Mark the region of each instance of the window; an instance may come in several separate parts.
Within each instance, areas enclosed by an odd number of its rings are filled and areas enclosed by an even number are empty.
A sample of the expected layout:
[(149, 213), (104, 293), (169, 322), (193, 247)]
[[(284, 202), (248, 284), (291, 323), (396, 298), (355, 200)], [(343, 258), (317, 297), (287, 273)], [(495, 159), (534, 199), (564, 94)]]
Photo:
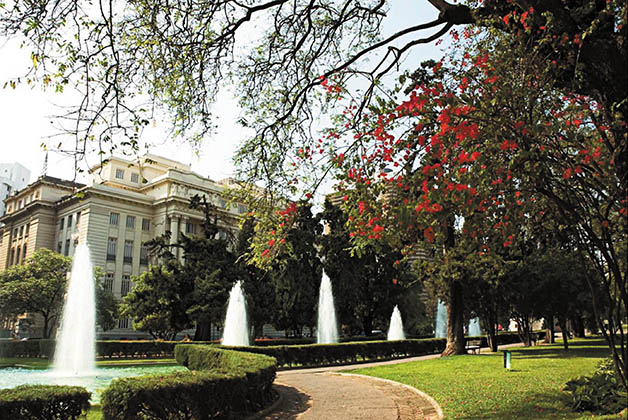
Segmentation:
[(104, 283), (104, 289), (110, 292), (113, 292), (114, 280), (114, 273), (108, 272), (110, 273), (106, 273)]
[(246, 213), (247, 211), (247, 207), (243, 204), (238, 204), (238, 210), (240, 214)]
[(10, 252), (9, 266), (14, 264), (15, 254), (15, 248), (12, 248)]
[(60, 225), (59, 229), (60, 231), (64, 229), (64, 218), (61, 218), (60, 221)]
[(24, 226), (20, 226), (19, 230), (19, 234), (18, 236), (20, 239), (23, 235), (24, 231)]
[(124, 171), (125, 170), (117, 168), (119, 169), (116, 169), (115, 176), (118, 179), (124, 179)]
[(129, 293), (130, 289), (130, 276), (128, 275), (123, 275), (123, 277), (121, 287), (121, 296), (123, 297), (127, 295)]
[(69, 215), (67, 218), (67, 226), (69, 229), (72, 225), (72, 215)]
[(70, 248), (70, 239), (66, 239), (65, 243), (64, 254), (66, 256), (70, 255), (69, 254)]
[(196, 225), (192, 223), (186, 223), (186, 234), (195, 234), (196, 230)]
[(18, 246), (16, 250), (16, 255), (15, 264), (19, 264), (20, 260), (20, 256), (21, 248)]
[(29, 222), (26, 226), (25, 231), (25, 236), (28, 237), (30, 228), (30, 224)]
[(62, 253), (62, 241), (59, 241), (57, 245), (57, 251), (58, 253)]
[(135, 227), (135, 216), (126, 215), (126, 228), (129, 229), (134, 229)]
[(124, 263), (132, 263), (133, 243), (133, 241), (127, 240), (126, 240), (124, 244)]
[(23, 245), (22, 255), (23, 261), (26, 259), (27, 249), (27, 245), (25, 242)]
[(150, 229), (150, 219), (147, 219), (143, 218), (142, 221), (142, 230), (145, 231), (149, 231)]
[(219, 206), (222, 208), (226, 208), (226, 206), (227, 202), (225, 200), (221, 199), (217, 200), (219, 201)]
[(116, 257), (117, 239), (118, 238), (110, 238), (112, 237), (108, 238), (107, 255), (107, 260), (111, 261), (115, 261)]
[(16, 227), (13, 232), (13, 238), (14, 240), (17, 239), (18, 235), (18, 228)]
[(80, 220), (81, 212), (77, 212), (76, 215), (76, 223), (77, 227), (78, 227)]
[(128, 317), (124, 317), (126, 318), (119, 319), (118, 324), (118, 328), (125, 328), (123, 329), (129, 328), (129, 326), (130, 322)]
[(113, 212), (111, 213), (110, 214), (110, 225), (118, 225), (119, 215), (119, 213), (115, 213)]
[(148, 247), (144, 244), (142, 244), (140, 250), (140, 264), (147, 265), (148, 263)]
[(137, 173), (131, 173), (131, 182), (135, 183), (139, 183), (139, 174)]
[(21, 209), (23, 206), (22, 200), (19, 200), (18, 203), (18, 209)]

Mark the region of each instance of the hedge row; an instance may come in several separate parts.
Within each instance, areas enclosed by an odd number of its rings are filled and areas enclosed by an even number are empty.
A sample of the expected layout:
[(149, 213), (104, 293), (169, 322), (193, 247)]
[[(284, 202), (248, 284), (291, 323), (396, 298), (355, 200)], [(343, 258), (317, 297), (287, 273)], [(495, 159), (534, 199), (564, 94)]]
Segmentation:
[(350, 343), (322, 344), (287, 346), (279, 346), (257, 347), (253, 346), (233, 347), (224, 347), (234, 350), (267, 355), (274, 357), (277, 361), (278, 366), (284, 367), (303, 366), (316, 366), (354, 363), (360, 361), (386, 359), (422, 355), (436, 353), (444, 350), (446, 343), (446, 339), (433, 339), (388, 341), (354, 342)]
[[(99, 357), (108, 358), (147, 358), (170, 357), (174, 356), (174, 347), (181, 342), (171, 341), (96, 341), (96, 352)], [(43, 340), (11, 341), (0, 341), (0, 357), (33, 357), (52, 358), (54, 354), (55, 344), (55, 340)], [(196, 342), (200, 344), (205, 344), (202, 342)]]
[(90, 406), (89, 401), (91, 394), (84, 387), (68, 386), (38, 385), (24, 385), (15, 388), (7, 389), (0, 389), (0, 420), (15, 420), (19, 419), (38, 420), (74, 420), (86, 413)]
[(149, 376), (119, 379), (114, 381), (103, 393), (101, 399), (103, 420), (167, 419), (172, 420), (184, 419), (243, 418), (245, 413), (250, 413), (258, 410), (274, 399), (272, 387), (276, 372), (276, 362), (273, 358), (247, 353), (235, 352), (204, 345), (178, 345), (175, 351), (177, 362), (193, 370), (189, 372), (180, 372), (164, 376)]

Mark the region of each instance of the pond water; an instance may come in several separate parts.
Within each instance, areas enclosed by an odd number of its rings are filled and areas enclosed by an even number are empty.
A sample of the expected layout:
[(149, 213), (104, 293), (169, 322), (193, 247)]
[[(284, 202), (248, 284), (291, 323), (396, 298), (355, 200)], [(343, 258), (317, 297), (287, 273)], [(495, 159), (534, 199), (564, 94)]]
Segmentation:
[(20, 368), (13, 367), (0, 369), (0, 389), (5, 388), (12, 388), (20, 385), (31, 384), (84, 386), (92, 395), (90, 402), (93, 404), (100, 402), (100, 393), (116, 378), (150, 375), (156, 375), (173, 373), (179, 371), (187, 371), (185, 367), (177, 365), (169, 366), (154, 366), (105, 367), (97, 368), (92, 375), (76, 376), (72, 375), (64, 376), (59, 376), (51, 370), (47, 370)]

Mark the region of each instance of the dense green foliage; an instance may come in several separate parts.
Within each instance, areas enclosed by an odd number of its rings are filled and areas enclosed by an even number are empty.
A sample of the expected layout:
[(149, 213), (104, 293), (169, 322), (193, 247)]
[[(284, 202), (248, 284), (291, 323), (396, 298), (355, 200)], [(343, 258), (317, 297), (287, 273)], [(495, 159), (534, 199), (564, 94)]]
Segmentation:
[(262, 337), (263, 333), (263, 325), (268, 324), (272, 322), (275, 310), (275, 289), (269, 272), (258, 267), (253, 264), (249, 264), (250, 258), (252, 240), (255, 234), (255, 219), (252, 217), (247, 217), (241, 225), (238, 235), (235, 248), (235, 253), (237, 256), (237, 264), (240, 270), (240, 277), (243, 282), (243, 287), (246, 298), (247, 312), (248, 320), (254, 331), (253, 337)]
[(67, 273), (71, 268), (71, 259), (48, 249), (42, 248), (35, 251), (33, 255), (28, 259), (24, 265), (15, 265), (0, 273), (0, 315), (5, 316), (15, 316), (27, 312), (37, 313), (43, 317), (43, 329), (42, 334), (44, 338), (48, 338), (59, 320), (63, 307), (63, 301), (67, 285)]
[(615, 370), (613, 360), (609, 358), (600, 362), (594, 373), (590, 376), (582, 376), (567, 382), (565, 390), (571, 393), (572, 402), (572, 406), (575, 410), (582, 411), (587, 411), (610, 414), (617, 413), (626, 408), (628, 399), (628, 395), (625, 388), (623, 388)]
[[(55, 252), (46, 248), (40, 248), (22, 265), (15, 265), (0, 273), (0, 319), (7, 318), (13, 318), (24, 313), (35, 313), (41, 315), (43, 322), (43, 327), (41, 331), (31, 332), (47, 339), (60, 321), (68, 280), (67, 274), (71, 269), (72, 259)], [(103, 287), (102, 276), (102, 270), (96, 268), (94, 273), (96, 294), (97, 323), (105, 330), (111, 329), (117, 321), (117, 304), (112, 293)]]
[(164, 376), (148, 376), (115, 380), (103, 393), (102, 400), (103, 420), (129, 420), (138, 418), (159, 420), (166, 419), (189, 419), (240, 418), (245, 414), (258, 410), (274, 398), (271, 386), (275, 376), (276, 365), (274, 359), (262, 356), (235, 352), (199, 345), (178, 345), (176, 351), (177, 362), (196, 370)]
[(91, 394), (82, 387), (68, 386), (34, 385), (25, 385), (9, 389), (0, 389), (0, 420), (15, 420), (19, 419), (32, 420), (74, 420), (85, 414), (90, 407), (89, 401)]
[[(394, 306), (400, 302), (402, 296), (409, 294), (408, 286), (414, 279), (408, 264), (399, 262), (404, 258), (400, 252), (393, 250), (388, 244), (381, 244), (377, 247), (367, 246), (353, 253), (350, 233), (347, 229), (347, 217), (339, 207), (326, 200), (321, 217), (328, 230), (327, 234), (321, 236), (320, 241), (325, 271), (331, 280), (337, 311), (338, 322), (345, 327), (349, 334), (360, 334), (371, 335), (374, 329), (386, 329)], [(414, 293), (414, 299), (421, 301)], [(405, 307), (399, 309), (405, 314)]]
[(286, 232), (282, 246), (272, 238), (268, 245), (279, 252), (275, 257), (269, 269), (275, 290), (274, 318), (273, 323), (276, 329), (288, 330), (291, 335), (302, 336), (304, 326), (310, 327), (311, 332), (316, 322), (316, 310), (319, 288), (322, 276), (322, 265), (315, 246), (322, 231), (319, 217), (312, 214), (311, 206), (305, 202), (294, 206), (295, 218), (292, 227)]
[(464, 420), (484, 419), (489, 420), (515, 419), (520, 420), (571, 420), (600, 419), (617, 420), (618, 416), (597, 416), (573, 412), (567, 394), (562, 391), (564, 383), (577, 376), (591, 373), (599, 361), (608, 356), (609, 351), (602, 340), (596, 339), (574, 340), (568, 352), (560, 345), (511, 348), (512, 356), (512, 370), (503, 369), (502, 353), (448, 357), (409, 363), (361, 369), (354, 372), (390, 379), (413, 386), (434, 398), (443, 410), (446, 417)]
[(183, 275), (181, 265), (175, 258), (164, 261), (162, 265), (151, 265), (147, 271), (134, 278), (135, 287), (123, 299), (121, 307), (121, 315), (132, 317), (134, 329), (149, 332), (154, 338), (165, 339), (173, 339), (179, 331), (191, 327), (191, 323), (186, 312), (186, 304), (185, 300), (186, 294), (190, 289), (190, 282), (187, 276)]

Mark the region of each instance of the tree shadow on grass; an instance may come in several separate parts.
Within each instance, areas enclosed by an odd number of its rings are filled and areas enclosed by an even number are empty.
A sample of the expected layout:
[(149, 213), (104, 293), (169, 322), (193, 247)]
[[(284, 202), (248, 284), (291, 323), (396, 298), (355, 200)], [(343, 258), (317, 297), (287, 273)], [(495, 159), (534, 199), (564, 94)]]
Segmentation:
[(457, 418), (460, 420), (515, 420), (542, 419), (546, 418), (548, 419), (559, 418), (564, 420), (581, 418), (585, 413), (572, 411), (569, 404), (569, 396), (564, 392), (559, 393), (553, 392), (539, 392), (529, 394), (529, 398), (517, 404), (504, 405), (483, 414), (463, 415)]

